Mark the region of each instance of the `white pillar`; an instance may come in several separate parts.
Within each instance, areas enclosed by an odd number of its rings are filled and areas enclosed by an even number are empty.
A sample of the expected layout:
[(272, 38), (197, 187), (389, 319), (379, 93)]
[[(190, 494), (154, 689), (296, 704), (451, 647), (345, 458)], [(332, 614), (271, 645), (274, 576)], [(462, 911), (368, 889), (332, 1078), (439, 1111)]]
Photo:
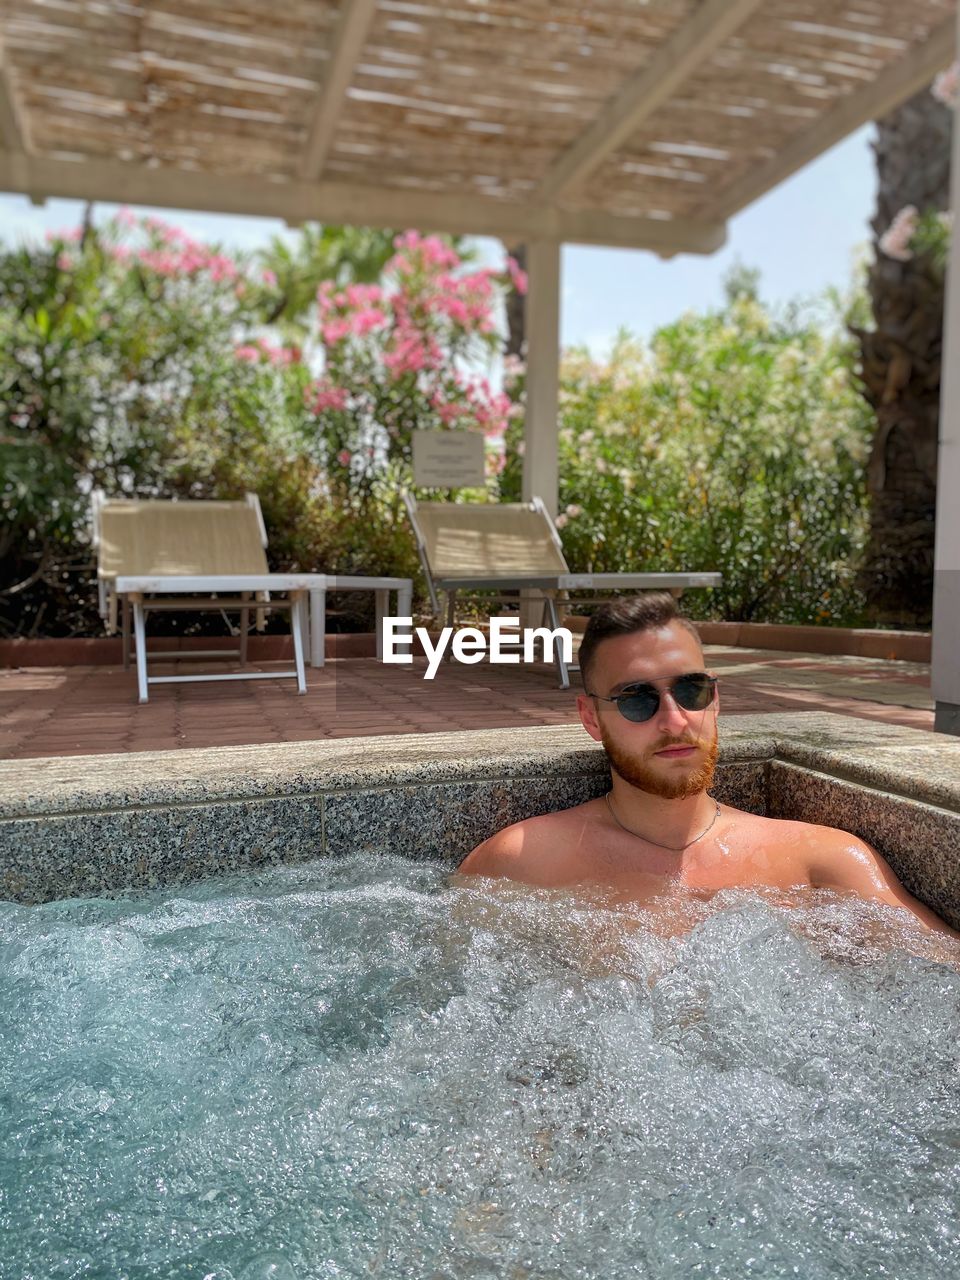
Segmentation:
[(536, 496), (541, 498), (552, 515), (556, 515), (558, 500), (558, 429), (557, 424), (559, 393), (561, 244), (557, 241), (540, 240), (527, 243), (528, 288), (525, 312), (526, 345), (526, 404), (522, 491), (524, 502)]
[[(936, 706), (935, 729), (960, 736), (960, 251), (956, 242), (960, 231), (960, 111), (954, 111), (951, 163), (951, 206), (956, 220), (952, 232), (946, 284), (941, 372), (932, 651), (932, 690)], [(958, 10), (958, 49), (960, 45), (960, 14)]]

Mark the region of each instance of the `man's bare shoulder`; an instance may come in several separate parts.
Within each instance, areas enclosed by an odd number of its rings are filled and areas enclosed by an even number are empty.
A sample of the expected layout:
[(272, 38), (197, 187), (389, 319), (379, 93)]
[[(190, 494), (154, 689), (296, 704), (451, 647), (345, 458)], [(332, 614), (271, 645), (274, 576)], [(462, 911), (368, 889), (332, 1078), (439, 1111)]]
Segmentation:
[(804, 862), (828, 863), (833, 856), (860, 845), (864, 849), (870, 849), (854, 835), (840, 829), (793, 819), (774, 818), (751, 813), (728, 806), (726, 811), (735, 815), (736, 830), (752, 844), (762, 844), (769, 852), (781, 855), (794, 855)]
[(879, 851), (860, 837), (846, 830), (814, 823), (792, 822), (794, 847), (804, 865), (811, 884), (816, 887), (852, 892), (865, 899), (909, 910), (928, 927), (958, 939), (960, 935), (943, 921), (932, 909), (916, 898), (904, 887), (895, 871)]
[(882, 856), (866, 842), (851, 832), (831, 826), (797, 820), (759, 818), (768, 837), (783, 853), (790, 853), (803, 868), (813, 885), (823, 887), (852, 887), (851, 879), (863, 884), (868, 881), (876, 888), (897, 879)]
[(567, 857), (572, 846), (578, 845), (584, 830), (595, 821), (595, 800), (571, 808), (533, 817), (506, 827), (476, 847), (457, 868), (458, 874), (513, 878), (535, 884), (556, 885), (558, 867)]

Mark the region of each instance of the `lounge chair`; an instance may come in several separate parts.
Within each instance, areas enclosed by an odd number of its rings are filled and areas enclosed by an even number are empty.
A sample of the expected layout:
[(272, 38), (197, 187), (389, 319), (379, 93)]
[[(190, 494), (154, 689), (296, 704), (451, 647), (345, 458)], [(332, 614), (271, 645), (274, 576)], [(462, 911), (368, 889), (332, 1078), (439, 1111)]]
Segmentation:
[[(132, 613), (140, 702), (147, 702), (149, 684), (294, 677), (300, 694), (306, 693), (304, 654), (307, 625), (306, 593), (326, 588), (325, 575), (270, 573), (265, 556), (266, 532), (258, 499), (251, 493), (242, 501), (186, 501), (107, 499), (97, 491), (92, 501), (93, 539), (97, 550), (100, 611), (109, 632), (122, 631), (124, 667), (130, 662), (130, 622)], [(169, 661), (234, 656), (245, 666), (250, 612), (257, 611), (257, 626), (262, 630), (264, 613), (273, 610), (290, 611), (294, 650), (294, 668), (281, 671), (194, 675), (148, 675), (148, 657)], [(240, 614), (238, 649), (147, 652), (145, 630), (146, 618), (151, 611), (214, 611)]]
[[(434, 613), (442, 617), (439, 592), (447, 593), (447, 625), (453, 625), (457, 594), (461, 591), (491, 590), (496, 592), (528, 590), (543, 597), (544, 623), (554, 630), (559, 626), (557, 602), (571, 603), (569, 592), (667, 589), (678, 595), (687, 588), (720, 586), (719, 572), (570, 574), (556, 527), (541, 499), (519, 504), (461, 504), (446, 502), (418, 502), (408, 493), (404, 500), (412, 523)], [(574, 664), (564, 663), (559, 641), (554, 648), (560, 687), (569, 688), (569, 668), (580, 669)], [(600, 603), (605, 597), (600, 595), (589, 602)]]

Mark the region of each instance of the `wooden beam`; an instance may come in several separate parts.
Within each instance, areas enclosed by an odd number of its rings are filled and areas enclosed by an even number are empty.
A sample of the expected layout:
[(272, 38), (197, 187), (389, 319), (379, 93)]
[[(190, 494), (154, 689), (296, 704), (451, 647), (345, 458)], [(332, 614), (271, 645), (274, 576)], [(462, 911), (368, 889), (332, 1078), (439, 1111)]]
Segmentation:
[(667, 252), (712, 253), (726, 242), (726, 227), (707, 223), (618, 216), (596, 211), (562, 210), (549, 206), (510, 203), (471, 196), (439, 194), (356, 184), (285, 182), (81, 158), (69, 160), (0, 152), (0, 190), (87, 200), (279, 218), (292, 223), (314, 221), (360, 226), (415, 227), (465, 234), (584, 243)]
[(300, 170), (301, 179), (308, 182), (317, 181), (322, 174), (333, 140), (340, 113), (358, 58), (366, 39), (377, 5), (377, 0), (351, 0), (342, 6), (340, 21), (332, 41), (326, 76), (315, 107), (313, 123), (309, 133)]
[(525, 302), (527, 351), (526, 406), (522, 476), (522, 494), (524, 502), (538, 496), (542, 499), (551, 515), (557, 515), (558, 497), (558, 402), (559, 390), (561, 245), (554, 241), (535, 240), (527, 244), (528, 291)]
[(0, 144), (7, 150), (13, 152), (24, 152), (28, 150), (27, 134), (22, 114), (17, 104), (13, 90), (9, 62), (0, 36)]
[(537, 200), (551, 201), (579, 183), (638, 129), (643, 122), (745, 21), (763, 0), (704, 0), (699, 9), (670, 36), (656, 52), (646, 66), (629, 78), (591, 126), (561, 157), (542, 182), (537, 192)]
[(701, 216), (725, 221), (864, 124), (881, 117), (930, 83), (937, 73), (949, 66), (956, 56), (955, 17), (951, 16), (936, 27), (928, 40), (891, 64), (874, 80), (862, 89), (843, 98), (814, 125), (785, 147), (767, 164), (749, 172), (720, 193), (717, 200), (706, 203), (699, 211)]

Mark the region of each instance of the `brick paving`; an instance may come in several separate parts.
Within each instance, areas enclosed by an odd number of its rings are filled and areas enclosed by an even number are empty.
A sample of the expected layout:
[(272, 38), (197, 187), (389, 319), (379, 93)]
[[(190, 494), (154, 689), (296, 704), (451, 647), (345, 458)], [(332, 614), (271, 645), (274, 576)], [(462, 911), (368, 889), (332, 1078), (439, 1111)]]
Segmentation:
[[(359, 736), (554, 724), (576, 722), (575, 692), (557, 689), (553, 668), (444, 664), (433, 682), (423, 681), (424, 662), (408, 667), (386, 666), (370, 658), (330, 660), (322, 670), (308, 670), (308, 694), (297, 696), (293, 680), (153, 686), (148, 704), (137, 704), (135, 672), (107, 666), (0, 669), (0, 758), (22, 758), (237, 745)], [(722, 714), (821, 710), (933, 731), (928, 669), (923, 664), (858, 658), (826, 657), (707, 646), (708, 665), (720, 674)], [(181, 664), (181, 675), (205, 670)]]

